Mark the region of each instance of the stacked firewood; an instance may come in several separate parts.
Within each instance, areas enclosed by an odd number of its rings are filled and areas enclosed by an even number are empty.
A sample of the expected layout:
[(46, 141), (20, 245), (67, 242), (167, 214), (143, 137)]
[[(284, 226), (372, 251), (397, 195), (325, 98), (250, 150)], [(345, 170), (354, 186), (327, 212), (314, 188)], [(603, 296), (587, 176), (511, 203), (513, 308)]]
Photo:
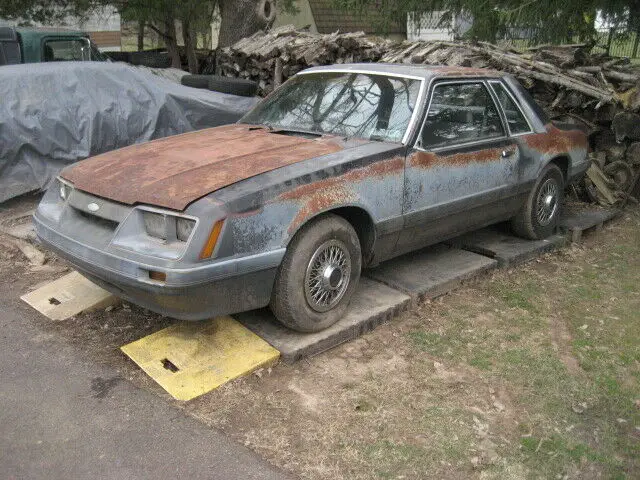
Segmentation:
[(325, 65), (339, 63), (366, 62), (377, 62), (394, 44), (390, 41), (367, 38), (363, 32), (353, 33), (314, 34), (306, 31), (295, 30), (294, 26), (286, 26), (271, 30), (267, 33), (259, 32), (217, 52), (217, 65), (220, 73), (224, 75), (251, 79), (259, 83), (259, 92), (264, 95), (269, 93), (280, 82), (311, 66)]
[(381, 62), (490, 68), (514, 74), (552, 118), (582, 125), (590, 131), (595, 166), (579, 190), (582, 194), (603, 204), (626, 202), (640, 171), (640, 69), (632, 66), (628, 60), (591, 52), (591, 45), (539, 46), (522, 52), (483, 42), (407, 41), (400, 43), (368, 36), (363, 33), (336, 33), (325, 35), (296, 30), (290, 25), (265, 33), (259, 32), (217, 52), (217, 71), (223, 75), (251, 79), (258, 82), (260, 95), (267, 94), (283, 81), (310, 66), (359, 62)]

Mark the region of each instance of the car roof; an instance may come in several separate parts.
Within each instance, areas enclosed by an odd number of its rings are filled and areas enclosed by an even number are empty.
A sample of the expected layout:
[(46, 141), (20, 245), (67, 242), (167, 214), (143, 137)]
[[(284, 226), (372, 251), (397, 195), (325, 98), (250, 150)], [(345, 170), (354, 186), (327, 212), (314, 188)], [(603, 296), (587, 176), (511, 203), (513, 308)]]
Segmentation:
[(505, 75), (504, 73), (490, 69), (465, 67), (436, 65), (416, 65), (392, 63), (354, 63), (350, 64), (342, 64), (313, 67), (305, 70), (300, 73), (307, 73), (325, 71), (363, 71), (384, 74), (393, 74), (405, 76), (412, 76), (427, 79), (434, 77), (500, 77)]
[(78, 30), (71, 29), (60, 27), (15, 27), (15, 30), (21, 34), (35, 34), (39, 35), (54, 34), (58, 35), (63, 34), (77, 36), (87, 36), (86, 32)]

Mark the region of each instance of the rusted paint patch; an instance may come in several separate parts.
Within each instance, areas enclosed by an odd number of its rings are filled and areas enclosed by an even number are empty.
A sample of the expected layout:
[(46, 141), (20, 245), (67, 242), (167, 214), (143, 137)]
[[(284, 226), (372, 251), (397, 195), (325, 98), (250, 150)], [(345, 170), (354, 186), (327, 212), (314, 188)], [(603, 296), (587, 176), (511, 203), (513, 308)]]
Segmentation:
[(364, 167), (353, 169), (338, 177), (332, 177), (322, 180), (299, 186), (289, 191), (285, 192), (278, 197), (279, 200), (291, 200), (300, 199), (310, 195), (314, 194), (319, 190), (328, 189), (344, 183), (355, 182), (368, 178), (376, 177), (381, 178), (393, 173), (396, 173), (404, 169), (404, 161), (402, 157), (396, 157), (380, 161)]
[(524, 136), (523, 141), (528, 147), (542, 154), (555, 155), (568, 152), (575, 149), (588, 149), (588, 143), (587, 137), (580, 129), (570, 130), (561, 130), (551, 123), (544, 126), (548, 133), (533, 134)]
[(338, 185), (330, 189), (317, 192), (305, 201), (296, 215), (288, 229), (289, 233), (292, 233), (303, 224), (305, 220), (321, 212), (328, 210), (334, 206), (344, 204), (355, 199), (354, 192), (350, 191), (343, 185)]
[(179, 135), (125, 148), (100, 155), (79, 163), (65, 170), (61, 176), (75, 184), (76, 188), (126, 204), (142, 203), (182, 210), (190, 203), (214, 191), (247, 178), (301, 161), (337, 152), (344, 148), (337, 137), (327, 136), (311, 140), (295, 136), (280, 135), (261, 128), (236, 124)]
[(432, 152), (416, 152), (409, 156), (409, 166), (419, 168), (431, 168), (437, 165), (456, 166), (464, 166), (473, 163), (483, 163), (495, 161), (499, 161), (504, 148), (493, 148), (447, 155), (443, 155)]
[(404, 159), (400, 157), (393, 158), (376, 162), (368, 166), (351, 170), (342, 175), (302, 185), (280, 195), (276, 200), (285, 201), (299, 201), (301, 205), (299, 210), (289, 227), (288, 232), (292, 233), (309, 218), (321, 212), (353, 202), (357, 197), (352, 184), (368, 179), (382, 179), (387, 176), (400, 174), (404, 168)]

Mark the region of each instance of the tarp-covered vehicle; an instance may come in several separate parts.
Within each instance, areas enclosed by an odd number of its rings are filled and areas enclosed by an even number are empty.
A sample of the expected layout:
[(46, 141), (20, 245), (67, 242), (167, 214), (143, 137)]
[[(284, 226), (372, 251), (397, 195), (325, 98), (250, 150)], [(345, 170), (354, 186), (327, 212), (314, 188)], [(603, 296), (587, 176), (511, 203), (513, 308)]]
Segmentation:
[(45, 188), (62, 167), (85, 158), (136, 143), (210, 127), (233, 123), (257, 103), (258, 99), (189, 88), (121, 63), (93, 62), (57, 62), (51, 63), (0, 66), (0, 180), (0, 202), (31, 191)]

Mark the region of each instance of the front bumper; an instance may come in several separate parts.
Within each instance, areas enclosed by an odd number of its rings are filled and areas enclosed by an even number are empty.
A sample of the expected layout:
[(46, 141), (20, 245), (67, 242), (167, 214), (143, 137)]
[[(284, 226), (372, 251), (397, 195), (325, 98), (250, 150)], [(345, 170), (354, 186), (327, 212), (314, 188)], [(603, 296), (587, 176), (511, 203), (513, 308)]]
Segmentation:
[[(170, 317), (186, 320), (202, 320), (218, 315), (235, 313), (265, 307), (269, 302), (277, 269), (285, 253), (285, 248), (254, 255), (209, 263), (189, 268), (161, 268), (136, 261), (83, 244), (58, 232), (36, 214), (34, 220), (38, 237), (42, 243), (68, 261), (82, 274), (112, 293), (142, 307)], [(149, 279), (149, 271), (161, 270), (167, 274), (168, 283), (157, 282)]]

